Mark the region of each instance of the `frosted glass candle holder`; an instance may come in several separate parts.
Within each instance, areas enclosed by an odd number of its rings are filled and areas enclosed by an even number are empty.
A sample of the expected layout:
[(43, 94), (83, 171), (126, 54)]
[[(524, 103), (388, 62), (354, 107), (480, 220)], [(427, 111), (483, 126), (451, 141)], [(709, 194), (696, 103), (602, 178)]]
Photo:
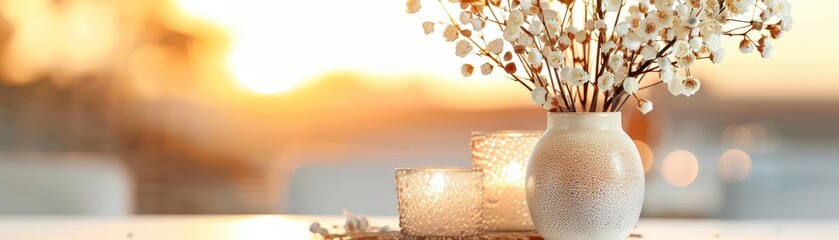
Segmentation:
[(472, 157), (473, 167), (484, 170), (484, 202), (483, 217), (488, 231), (526, 231), (535, 229), (531, 219), (526, 201), (525, 186), (525, 178), (528, 159), (542, 133), (541, 131), (505, 130), (507, 131), (473, 132), (470, 144), (472, 151)]
[(396, 170), (396, 180), (400, 227), (403, 235), (414, 237), (460, 237), (479, 235), (484, 229), (482, 219), (482, 196), (483, 190), (482, 179), (483, 175), (481, 170), (466, 168), (402, 168)]

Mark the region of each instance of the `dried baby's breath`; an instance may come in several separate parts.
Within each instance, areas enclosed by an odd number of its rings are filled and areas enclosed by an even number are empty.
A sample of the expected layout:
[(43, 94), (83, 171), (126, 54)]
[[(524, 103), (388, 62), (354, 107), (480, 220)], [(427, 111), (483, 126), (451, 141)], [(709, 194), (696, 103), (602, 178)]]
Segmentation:
[[(788, 0), (532, 0), (457, 0), (439, 1), (448, 15), (440, 18), (446, 24), (442, 34), (446, 41), (455, 42), (455, 55), (460, 57), (479, 56), (488, 61), (480, 66), (481, 74), (487, 75), (500, 66), (509, 77), (530, 91), (547, 92), (544, 98), (533, 98), (537, 103), (550, 111), (619, 111), (629, 99), (638, 99), (634, 94), (647, 88), (663, 83), (672, 95), (695, 95), (699, 88), (699, 80), (690, 74), (690, 68), (702, 59), (718, 64), (726, 57), (721, 37), (733, 37), (741, 41), (737, 47), (743, 53), (752, 53), (756, 48), (763, 58), (770, 58), (774, 51), (773, 39), (778, 39), (794, 25)], [(408, 14), (420, 11), (420, 0), (408, 0), (406, 4)], [(639, 98), (638, 109), (644, 113), (652, 109), (652, 102)], [(465, 63), (461, 68), (463, 76), (471, 76), (476, 67)], [(423, 31), (427, 34), (434, 32), (434, 23), (423, 22)], [(657, 73), (659, 80), (655, 82), (645, 82), (648, 73)]]

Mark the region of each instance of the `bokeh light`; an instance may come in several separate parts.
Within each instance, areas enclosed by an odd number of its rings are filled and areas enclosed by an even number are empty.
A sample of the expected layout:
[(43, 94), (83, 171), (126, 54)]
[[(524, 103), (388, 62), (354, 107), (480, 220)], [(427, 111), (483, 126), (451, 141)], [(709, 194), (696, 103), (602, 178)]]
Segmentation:
[(750, 173), (752, 163), (749, 154), (740, 149), (729, 149), (720, 156), (718, 169), (720, 176), (724, 181), (731, 183), (735, 183), (743, 181)]
[(679, 187), (684, 187), (690, 185), (697, 178), (699, 170), (698, 161), (694, 154), (686, 150), (678, 150), (670, 153), (663, 161), (661, 167), (662, 174), (667, 182), (671, 185)]

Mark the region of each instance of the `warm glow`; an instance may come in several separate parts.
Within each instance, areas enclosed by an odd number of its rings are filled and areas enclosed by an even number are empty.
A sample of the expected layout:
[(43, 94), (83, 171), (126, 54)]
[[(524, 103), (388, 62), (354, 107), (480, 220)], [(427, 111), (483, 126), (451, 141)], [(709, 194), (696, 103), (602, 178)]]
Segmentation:
[(663, 161), (661, 167), (662, 174), (667, 182), (673, 186), (682, 187), (690, 185), (697, 177), (699, 168), (697, 159), (691, 152), (684, 150), (678, 150), (670, 153)]
[(436, 172), (432, 178), (431, 178), (429, 187), (431, 191), (435, 193), (439, 193), (443, 192), (446, 182), (445, 177), (444, 177), (442, 172)]
[(642, 162), (644, 170), (645, 174), (646, 173), (651, 169), (654, 164), (654, 154), (652, 150), (649, 146), (649, 145), (642, 141), (638, 140), (633, 140), (639, 152)]
[[(505, 177), (507, 183), (512, 183), (519, 184), (523, 181), (524, 177), (522, 173), (523, 173), (523, 169), (521, 165), (516, 163), (511, 162), (504, 170), (503, 174)], [(515, 185), (518, 186), (520, 185)]]
[(719, 160), (719, 166), (718, 168), (720, 176), (724, 181), (731, 183), (741, 182), (749, 175), (752, 163), (749, 154), (742, 150), (738, 149), (730, 149), (722, 154)]

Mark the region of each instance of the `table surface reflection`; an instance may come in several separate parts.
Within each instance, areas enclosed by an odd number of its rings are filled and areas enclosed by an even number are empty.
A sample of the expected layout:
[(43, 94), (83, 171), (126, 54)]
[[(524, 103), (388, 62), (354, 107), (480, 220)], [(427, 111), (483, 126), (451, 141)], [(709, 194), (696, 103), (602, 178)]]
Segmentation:
[[(146, 215), (123, 217), (84, 217), (62, 216), (0, 216), (0, 239), (8, 240), (19, 239), (70, 240), (74, 239), (95, 240), (103, 239), (112, 240), (128, 239), (137, 240), (201, 239), (208, 240), (273, 239), (316, 239), (307, 231), (311, 222), (319, 221), (325, 224), (343, 224), (343, 218), (336, 216), (264, 215)], [(642, 219), (636, 231), (644, 239), (839, 239), (839, 221), (760, 221), (661, 219)], [(370, 217), (370, 223), (377, 226), (386, 225), (396, 228), (398, 222), (396, 217)]]

